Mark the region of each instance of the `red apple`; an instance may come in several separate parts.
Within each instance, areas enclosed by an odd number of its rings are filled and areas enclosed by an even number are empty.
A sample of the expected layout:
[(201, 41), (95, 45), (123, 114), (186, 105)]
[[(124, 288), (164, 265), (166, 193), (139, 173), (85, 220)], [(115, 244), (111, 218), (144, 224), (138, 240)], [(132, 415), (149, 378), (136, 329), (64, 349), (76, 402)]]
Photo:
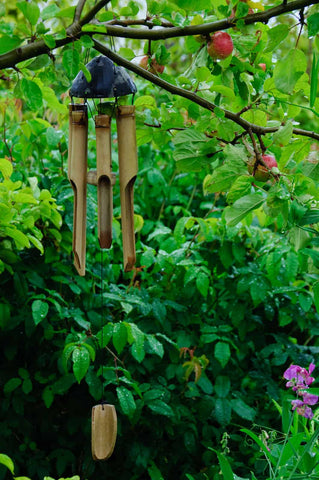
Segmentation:
[(151, 61), (151, 65), (150, 72), (153, 73), (160, 73), (162, 74), (165, 68), (165, 66), (160, 64), (155, 60), (157, 59), (152, 59)]
[(273, 155), (265, 154), (261, 157), (265, 164), (266, 166), (259, 164), (255, 168), (255, 159), (252, 160), (248, 162), (248, 169), (249, 173), (253, 174), (254, 172), (254, 178), (258, 181), (262, 182), (266, 182), (271, 176), (269, 169), (271, 169), (274, 167), (278, 167), (277, 161)]
[(274, 156), (269, 154), (264, 154), (263, 156), (262, 154), (262, 159), (265, 163), (268, 168), (271, 169), (271, 168), (276, 167), (277, 169), (278, 165), (277, 162)]
[(209, 55), (214, 59), (224, 59), (231, 55), (233, 51), (233, 44), (231, 36), (227, 32), (219, 31), (212, 35), (210, 40), (207, 45), (207, 50)]
[(258, 65), (265, 73), (266, 69), (266, 64), (264, 63), (259, 63)]
[(155, 74), (159, 73), (163, 73), (165, 66), (158, 63), (155, 58), (151, 59), (150, 63), (149, 61), (149, 57), (147, 55), (143, 57), (142, 58), (139, 63), (139, 66), (145, 69), (150, 71), (151, 73)]
[(148, 63), (149, 57), (147, 56), (143, 56), (139, 63), (139, 66), (145, 69), (148, 69)]

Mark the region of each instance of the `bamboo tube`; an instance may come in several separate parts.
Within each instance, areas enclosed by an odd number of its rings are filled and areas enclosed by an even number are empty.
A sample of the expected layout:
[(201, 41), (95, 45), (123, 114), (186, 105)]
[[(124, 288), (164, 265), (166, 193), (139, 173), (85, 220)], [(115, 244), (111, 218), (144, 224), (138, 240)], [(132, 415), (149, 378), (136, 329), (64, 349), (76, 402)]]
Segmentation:
[(91, 440), (92, 456), (94, 460), (105, 460), (110, 457), (113, 452), (115, 445), (117, 433), (117, 417), (114, 405), (104, 404), (93, 406), (92, 411), (92, 421), (91, 425), (92, 429), (91, 434)]
[(120, 181), (121, 217), (122, 228), (123, 250), (124, 271), (131, 271), (136, 261), (135, 246), (134, 223), (134, 195), (133, 188), (136, 178), (138, 165), (137, 158), (136, 133), (135, 116), (135, 106), (117, 106), (116, 114), (118, 137), (119, 171)]
[(71, 139), (70, 165), (69, 168), (69, 179), (74, 192), (74, 208), (73, 231), (73, 242), (74, 264), (80, 276), (85, 276), (86, 237), (86, 210), (87, 176), (87, 146), (88, 124), (87, 109), (86, 105), (77, 105), (77, 109), (72, 111), (71, 115), (72, 117), (70, 133)]
[(68, 155), (68, 178), (70, 181), (71, 165), (71, 161), (72, 143), (72, 112), (76, 111), (80, 111), (84, 109), (82, 104), (75, 104), (71, 103), (70, 105), (69, 103), (69, 136)]
[(96, 141), (97, 171), (98, 208), (98, 235), (100, 246), (102, 249), (111, 247), (112, 239), (113, 200), (112, 195), (112, 175), (111, 171), (112, 167), (111, 150), (111, 116), (104, 114), (100, 114), (95, 117)]

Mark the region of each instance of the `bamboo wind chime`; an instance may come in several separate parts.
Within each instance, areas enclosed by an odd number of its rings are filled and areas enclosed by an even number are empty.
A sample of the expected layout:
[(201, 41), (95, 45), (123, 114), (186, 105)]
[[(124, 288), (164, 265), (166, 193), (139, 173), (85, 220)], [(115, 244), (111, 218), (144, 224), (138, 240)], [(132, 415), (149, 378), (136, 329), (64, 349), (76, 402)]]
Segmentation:
[[(113, 199), (112, 190), (115, 183), (115, 175), (112, 171), (111, 144), (111, 129), (112, 111), (116, 113), (118, 148), (120, 192), (124, 271), (130, 271), (135, 263), (134, 211), (133, 200), (133, 188), (137, 173), (137, 153), (136, 142), (135, 109), (134, 105), (117, 105), (117, 97), (136, 93), (136, 87), (124, 69), (116, 66), (107, 57), (98, 56), (86, 65), (91, 74), (91, 81), (87, 82), (82, 71), (76, 77), (70, 90), (71, 102), (69, 106), (69, 142), (68, 175), (74, 194), (73, 244), (74, 264), (79, 275), (85, 275), (86, 239), (87, 183), (97, 186), (98, 210), (98, 236), (101, 249), (111, 248), (112, 239)], [(91, 426), (92, 430), (91, 443), (93, 460), (105, 460), (111, 456), (115, 445), (117, 430), (117, 419), (115, 407), (103, 402), (92, 408)], [(86, 99), (91, 98), (116, 98), (110, 111), (104, 112), (110, 109), (110, 103), (105, 104), (101, 103), (98, 107), (98, 113), (95, 117), (96, 147), (96, 170), (88, 171), (87, 152), (88, 124), (88, 113), (87, 104), (73, 104), (73, 97)]]
[[(73, 252), (75, 268), (81, 276), (85, 275), (86, 243), (86, 219), (87, 183), (97, 185), (98, 209), (98, 235), (100, 247), (104, 249), (110, 248), (112, 243), (112, 231), (113, 203), (112, 192), (115, 181), (115, 175), (112, 171), (111, 144), (111, 123), (112, 115), (103, 112), (105, 104), (98, 105), (98, 113), (95, 118), (97, 169), (88, 171), (87, 163), (88, 112), (86, 103), (77, 105), (72, 102), (69, 106), (69, 143), (68, 176), (74, 192)], [(131, 105), (118, 105), (114, 103), (112, 109), (116, 115), (119, 169), (124, 272), (132, 270), (136, 259), (135, 250), (133, 188), (137, 173), (137, 159), (135, 113), (135, 107)], [(116, 66), (106, 57), (100, 56), (94, 58), (87, 66), (92, 78), (88, 83), (81, 71), (74, 81), (70, 91), (71, 98), (116, 98), (136, 92), (136, 87), (124, 69)], [(110, 107), (109, 103), (105, 106)]]

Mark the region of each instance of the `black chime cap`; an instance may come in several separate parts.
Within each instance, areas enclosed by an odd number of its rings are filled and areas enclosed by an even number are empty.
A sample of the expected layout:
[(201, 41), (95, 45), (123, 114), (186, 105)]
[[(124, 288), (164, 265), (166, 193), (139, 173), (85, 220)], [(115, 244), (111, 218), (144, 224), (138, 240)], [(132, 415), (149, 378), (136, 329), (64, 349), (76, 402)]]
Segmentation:
[(105, 56), (100, 55), (89, 62), (86, 66), (91, 75), (91, 82), (87, 81), (82, 71), (79, 72), (74, 81), (70, 90), (70, 96), (80, 98), (104, 98), (117, 97), (136, 93), (137, 89), (134, 83), (124, 68), (115, 66), (111, 60)]

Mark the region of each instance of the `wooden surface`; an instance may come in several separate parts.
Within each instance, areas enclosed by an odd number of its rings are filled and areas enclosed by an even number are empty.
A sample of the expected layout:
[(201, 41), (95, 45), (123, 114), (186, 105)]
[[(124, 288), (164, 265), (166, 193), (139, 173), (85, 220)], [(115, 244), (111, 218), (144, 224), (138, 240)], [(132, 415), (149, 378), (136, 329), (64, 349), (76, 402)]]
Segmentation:
[(117, 417), (114, 405), (104, 404), (93, 406), (92, 411), (92, 433), (91, 438), (92, 456), (94, 460), (105, 460), (109, 458), (113, 452), (115, 445), (117, 433)]
[(69, 171), (68, 175), (74, 192), (74, 207), (73, 230), (73, 242), (74, 264), (80, 276), (85, 276), (86, 239), (86, 211), (87, 189), (87, 146), (88, 124), (87, 109), (86, 105), (76, 105), (77, 108), (71, 110), (70, 132), (71, 148), (69, 155)]
[(134, 198), (133, 189), (136, 178), (138, 166), (137, 155), (136, 137), (135, 110), (134, 106), (124, 105), (126, 106), (118, 106), (116, 110), (116, 115), (118, 139), (119, 172), (120, 180), (121, 215), (123, 250), (124, 271), (131, 271), (136, 261), (135, 245), (134, 222)]
[(111, 120), (110, 116), (103, 114), (95, 116), (96, 142), (97, 168), (98, 211), (98, 232), (99, 244), (102, 249), (111, 247), (112, 241), (113, 200), (112, 195), (112, 180), (111, 137)]

